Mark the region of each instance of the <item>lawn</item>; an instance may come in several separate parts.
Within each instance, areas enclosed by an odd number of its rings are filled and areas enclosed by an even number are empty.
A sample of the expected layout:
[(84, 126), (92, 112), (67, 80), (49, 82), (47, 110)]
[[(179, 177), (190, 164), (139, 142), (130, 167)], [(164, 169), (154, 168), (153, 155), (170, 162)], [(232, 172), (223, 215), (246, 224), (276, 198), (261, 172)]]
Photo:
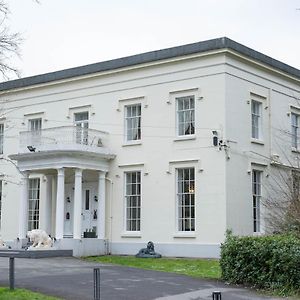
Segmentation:
[(219, 261), (214, 259), (194, 259), (172, 258), (163, 258), (159, 259), (145, 258), (137, 258), (133, 256), (100, 256), (98, 257), (88, 257), (87, 260), (92, 261), (103, 263), (107, 263), (127, 266), (139, 268), (144, 269), (152, 270), (175, 273), (186, 275), (199, 278), (204, 278), (219, 279), (221, 275), (221, 269), (220, 271)]
[(3, 300), (59, 300), (60, 298), (53, 297), (47, 296), (39, 293), (28, 291), (30, 290), (21, 289), (9, 290), (11, 289), (7, 288), (0, 287), (0, 299)]

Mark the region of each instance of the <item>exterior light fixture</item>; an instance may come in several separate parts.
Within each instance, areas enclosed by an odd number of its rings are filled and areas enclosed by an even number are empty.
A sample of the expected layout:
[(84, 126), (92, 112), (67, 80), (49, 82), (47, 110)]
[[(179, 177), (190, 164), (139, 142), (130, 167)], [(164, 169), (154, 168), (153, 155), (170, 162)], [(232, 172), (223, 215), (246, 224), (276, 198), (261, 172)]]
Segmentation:
[(30, 146), (27, 146), (28, 150), (31, 152), (35, 152), (36, 148), (32, 146), (28, 145)]
[(214, 130), (212, 131), (213, 137), (213, 146), (218, 146), (219, 142), (218, 144), (218, 132)]

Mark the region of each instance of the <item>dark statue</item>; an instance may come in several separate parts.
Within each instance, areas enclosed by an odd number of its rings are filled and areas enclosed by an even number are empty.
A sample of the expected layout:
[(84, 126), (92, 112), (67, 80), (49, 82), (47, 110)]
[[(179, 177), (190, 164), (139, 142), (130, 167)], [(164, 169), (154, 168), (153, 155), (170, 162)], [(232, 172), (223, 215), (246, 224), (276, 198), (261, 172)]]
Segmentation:
[(154, 243), (151, 241), (150, 240), (147, 244), (147, 248), (143, 248), (139, 250), (139, 251), (136, 255), (137, 258), (161, 258), (161, 254), (155, 252), (154, 249)]

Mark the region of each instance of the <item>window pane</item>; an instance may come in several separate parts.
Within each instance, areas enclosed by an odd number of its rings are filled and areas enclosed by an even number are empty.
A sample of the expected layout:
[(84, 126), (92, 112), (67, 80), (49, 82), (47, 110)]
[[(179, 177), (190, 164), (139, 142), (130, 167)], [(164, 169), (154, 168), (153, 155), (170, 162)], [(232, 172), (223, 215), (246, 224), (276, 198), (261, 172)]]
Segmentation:
[(178, 227), (178, 231), (195, 231), (195, 210), (194, 206), (195, 196), (195, 173), (194, 168), (181, 168), (177, 170), (177, 209)]
[(79, 112), (81, 113), (76, 113), (74, 114), (74, 118), (75, 122), (84, 121), (88, 121), (89, 117), (88, 116), (88, 112)]
[(141, 203), (141, 185), (140, 181), (141, 177), (141, 171), (135, 171), (133, 172), (125, 172), (125, 183), (126, 189), (125, 193), (126, 215), (126, 231), (140, 231), (140, 225)]
[(177, 134), (180, 135), (190, 135), (195, 133), (195, 107), (194, 96), (190, 96), (188, 97), (184, 97), (176, 98), (177, 106)]
[(0, 124), (0, 154), (3, 154), (3, 150), (4, 138), (4, 124)]
[(298, 134), (298, 130), (299, 116), (293, 113), (291, 115), (291, 131), (292, 147), (297, 148), (298, 148), (299, 141)]
[(127, 141), (136, 140), (140, 140), (141, 138), (141, 104), (135, 104), (137, 105), (133, 105), (127, 106), (125, 108), (125, 122), (126, 126), (125, 131), (126, 139)]
[(261, 191), (261, 187), (262, 171), (257, 170), (253, 170), (252, 173), (252, 189), (253, 197), (252, 195), (253, 201), (252, 205), (253, 207), (253, 228), (254, 232), (260, 232), (260, 209)]
[(261, 113), (262, 109), (262, 103), (257, 101), (252, 100), (251, 103), (251, 113), (252, 131), (252, 138), (256, 138), (257, 139), (261, 138), (261, 134), (262, 130), (261, 125), (262, 127), (261, 121), (261, 117), (262, 117)]
[(40, 187), (40, 179), (36, 178), (32, 178), (34, 179), (29, 179), (28, 200), (28, 230), (37, 229), (39, 228), (39, 215)]
[(0, 180), (0, 230), (1, 228), (1, 222), (2, 208), (2, 180)]

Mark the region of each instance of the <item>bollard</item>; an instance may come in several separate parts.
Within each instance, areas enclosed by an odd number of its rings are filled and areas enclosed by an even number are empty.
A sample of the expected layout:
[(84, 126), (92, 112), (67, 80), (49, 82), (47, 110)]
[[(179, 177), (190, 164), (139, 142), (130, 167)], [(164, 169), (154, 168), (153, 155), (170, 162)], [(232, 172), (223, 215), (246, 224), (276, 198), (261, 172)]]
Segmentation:
[(221, 292), (219, 291), (214, 291), (212, 294), (212, 299), (215, 300), (221, 300)]
[(98, 268), (94, 268), (94, 300), (100, 300), (100, 269)]
[(14, 257), (9, 257), (9, 280), (10, 290), (14, 290), (15, 283), (14, 264)]

